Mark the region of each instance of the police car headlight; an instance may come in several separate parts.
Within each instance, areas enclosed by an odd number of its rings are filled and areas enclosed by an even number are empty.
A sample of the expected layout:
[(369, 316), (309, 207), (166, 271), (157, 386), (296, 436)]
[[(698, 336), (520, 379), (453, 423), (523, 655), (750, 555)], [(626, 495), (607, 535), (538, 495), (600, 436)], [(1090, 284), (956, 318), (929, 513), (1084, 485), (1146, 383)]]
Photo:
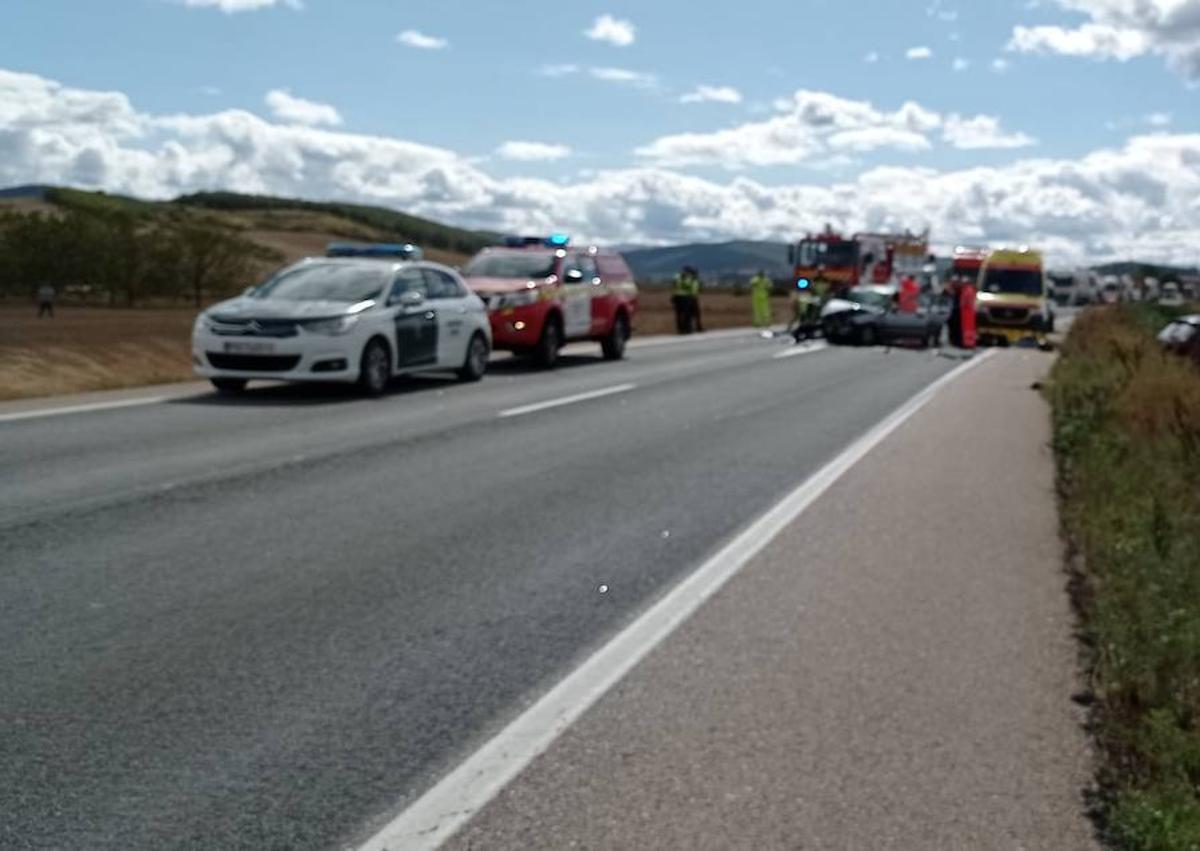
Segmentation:
[(193, 336), (197, 336), (203, 332), (209, 330), (211, 319), (206, 312), (201, 312), (196, 318), (194, 322), (192, 332)]
[(345, 334), (355, 327), (359, 320), (359, 315), (348, 315), (328, 319), (316, 320), (304, 323), (305, 330), (312, 333), (330, 336), (335, 336)]

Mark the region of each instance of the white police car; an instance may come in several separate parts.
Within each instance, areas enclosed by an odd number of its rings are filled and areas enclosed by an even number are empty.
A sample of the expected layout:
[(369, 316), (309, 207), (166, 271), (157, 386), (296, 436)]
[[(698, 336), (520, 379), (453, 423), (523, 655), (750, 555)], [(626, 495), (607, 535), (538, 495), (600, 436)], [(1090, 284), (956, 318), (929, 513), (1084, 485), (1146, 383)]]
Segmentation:
[[(194, 324), (192, 346), (195, 372), (210, 379), (219, 392), (237, 393), (252, 379), (357, 383), (367, 395), (382, 395), (393, 376), (423, 371), (455, 370), (463, 381), (479, 380), (486, 370), (491, 347), (491, 329), (484, 304), (451, 269), (434, 263), (389, 259), (379, 246), (366, 246), (356, 255), (341, 245), (333, 257), (307, 259), (282, 270), (265, 283), (201, 313)], [(414, 257), (412, 250), (395, 252), (397, 257)]]

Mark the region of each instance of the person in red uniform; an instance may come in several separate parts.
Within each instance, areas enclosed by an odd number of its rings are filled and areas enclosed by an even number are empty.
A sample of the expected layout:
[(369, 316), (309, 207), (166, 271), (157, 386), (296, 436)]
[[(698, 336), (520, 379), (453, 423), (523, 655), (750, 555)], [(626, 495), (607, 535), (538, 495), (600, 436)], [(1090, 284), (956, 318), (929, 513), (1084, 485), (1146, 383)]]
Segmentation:
[(919, 308), (920, 288), (913, 276), (905, 276), (900, 283), (897, 302), (899, 312), (909, 314), (916, 314)]

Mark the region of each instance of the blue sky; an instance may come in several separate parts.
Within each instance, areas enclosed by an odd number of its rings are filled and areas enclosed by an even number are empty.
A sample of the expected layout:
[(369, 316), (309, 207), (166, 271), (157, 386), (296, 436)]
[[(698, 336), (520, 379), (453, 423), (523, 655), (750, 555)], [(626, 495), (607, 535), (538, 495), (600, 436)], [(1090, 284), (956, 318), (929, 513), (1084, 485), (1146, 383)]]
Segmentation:
[[(1160, 17), (1139, 21), (1135, 0), (928, 0), (912, 3), (889, 0), (751, 0), (706, 8), (690, 2), (471, 2), (460, 0), (8, 0), (0, 12), (0, 70), (54, 84), (55, 92), (120, 93), (146, 130), (124, 134), (83, 119), (99, 135), (83, 142), (76, 115), (67, 129), (49, 106), (31, 118), (8, 105), (10, 132), (38, 121), (105, 162), (100, 170), (72, 166), (61, 178), (93, 175), (111, 188), (155, 187), (146, 169), (163, 168), (164, 147), (180, 129), (163, 120), (173, 116), (222, 116), (223, 137), (188, 135), (188, 154), (209, 165), (205, 144), (240, 152), (227, 138), (235, 113), (336, 134), (397, 140), (448, 153), (455, 163), (438, 167), (436, 198), (396, 189), (393, 204), (490, 225), (505, 215), (462, 202), (475, 188), (448, 190), (446, 182), (477, 174), (492, 206), (511, 193), (525, 206), (528, 180), (596, 191), (597, 174), (658, 170), (662, 181), (701, 181), (719, 191), (741, 183), (803, 199), (822, 187), (858, 186), (878, 169), (932, 170), (943, 176), (1009, 168), (1036, 159), (1065, 164), (1151, 136), (1188, 140), (1200, 132), (1200, 34), (1187, 16), (1200, 7), (1194, 0), (1148, 0)], [(273, 156), (257, 150), (222, 172), (177, 166), (182, 177), (162, 189), (219, 179), (311, 195), (356, 195), (373, 190), (322, 171), (319, 179), (286, 185), (260, 164)], [(715, 219), (708, 210), (641, 219), (670, 227), (640, 235), (647, 241), (767, 234)], [(851, 129), (851, 135), (813, 136), (812, 99), (795, 100), (798, 91), (820, 94), (823, 120)], [(28, 178), (52, 178), (57, 146), (33, 161)], [(1074, 241), (1083, 251), (1118, 250), (1116, 240), (1084, 247), (1070, 227), (1045, 236)], [(301, 139), (298, 130), (287, 137), (304, 158), (334, 141)], [(595, 220), (575, 225), (615, 239), (638, 235)], [(681, 102), (701, 85), (721, 90), (719, 101)], [(981, 223), (979, 238), (1007, 238), (1008, 225)], [(301, 104), (290, 111), (267, 103), (272, 90)], [(1027, 226), (1035, 237), (1051, 223), (1034, 215)], [(843, 199), (847, 226), (857, 224), (851, 201)], [(612, 20), (594, 38), (587, 35), (602, 16)], [(155, 151), (157, 166), (127, 153)], [(413, 47), (396, 39), (405, 30), (418, 33)], [(675, 208), (684, 202), (675, 196), (656, 199)], [(788, 124), (783, 140), (767, 125)], [(262, 7), (223, 12), (219, 5)], [(9, 165), (5, 182), (22, 176)], [(15, 83), (6, 97), (24, 97)], [(951, 134), (951, 124), (976, 132)], [(930, 58), (908, 58), (921, 47)]]

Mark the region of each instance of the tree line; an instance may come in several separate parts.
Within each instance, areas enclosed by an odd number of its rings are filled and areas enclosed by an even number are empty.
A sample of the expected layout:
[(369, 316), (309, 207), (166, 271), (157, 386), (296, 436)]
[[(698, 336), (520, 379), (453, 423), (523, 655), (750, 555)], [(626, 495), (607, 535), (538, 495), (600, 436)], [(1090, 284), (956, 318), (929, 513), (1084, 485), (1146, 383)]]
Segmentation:
[(131, 307), (152, 300), (188, 301), (198, 306), (210, 299), (238, 292), (256, 279), (265, 265), (280, 260), (275, 254), (222, 225), (193, 215), (154, 219), (118, 210), (69, 210), (63, 213), (11, 213), (0, 215), (0, 296), (26, 298), (48, 283), (59, 292), (94, 303)]

